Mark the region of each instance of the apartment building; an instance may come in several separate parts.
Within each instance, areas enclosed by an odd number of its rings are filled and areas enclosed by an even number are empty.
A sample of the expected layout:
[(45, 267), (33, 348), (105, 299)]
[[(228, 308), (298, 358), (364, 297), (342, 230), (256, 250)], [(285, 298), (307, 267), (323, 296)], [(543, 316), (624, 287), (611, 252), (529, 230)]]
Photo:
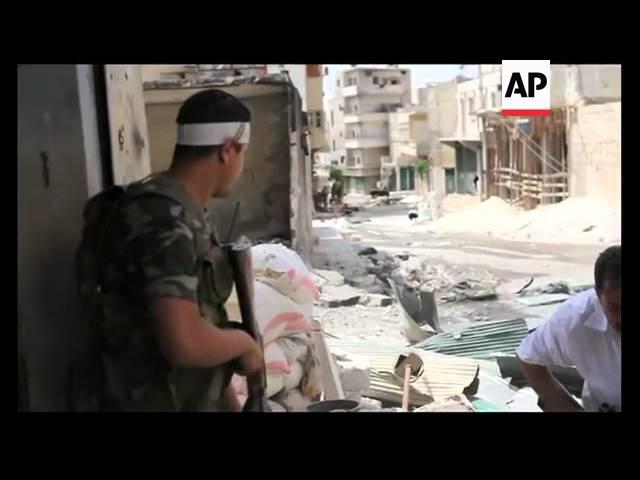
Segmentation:
[(329, 113), (331, 125), (328, 130), (330, 134), (330, 150), (344, 171), (346, 192), (365, 193), (374, 188), (381, 182), (381, 170), (383, 158), (390, 159), (389, 113), (411, 104), (411, 78), (409, 69), (393, 68), (373, 68), (359, 67), (340, 72), (337, 79), (337, 95), (330, 105)]
[(325, 125), (326, 121), (323, 110), (323, 66), (318, 64), (267, 64), (267, 73), (281, 73), (286, 72), (294, 85), (298, 90), (302, 99), (303, 105), (303, 111), (307, 113), (309, 134), (310, 154), (313, 156), (316, 152), (327, 150), (328, 144), (325, 129)]
[(418, 98), (419, 106), (425, 108), (427, 113), (427, 130), (430, 134), (429, 141), (428, 161), (429, 165), (428, 173), (426, 178), (419, 178), (419, 190), (437, 192), (440, 197), (455, 192), (455, 173), (456, 163), (455, 148), (449, 144), (440, 142), (440, 138), (450, 138), (455, 136), (457, 127), (457, 90), (458, 84), (469, 79), (460, 76), (449, 81), (429, 84), (422, 88), (418, 89)]

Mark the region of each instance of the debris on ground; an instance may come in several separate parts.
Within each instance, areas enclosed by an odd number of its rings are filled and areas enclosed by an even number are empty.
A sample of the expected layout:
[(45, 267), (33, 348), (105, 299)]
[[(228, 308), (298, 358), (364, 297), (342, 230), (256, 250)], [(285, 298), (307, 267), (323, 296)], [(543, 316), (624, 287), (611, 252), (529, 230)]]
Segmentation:
[(361, 298), (360, 303), (362, 305), (373, 307), (385, 307), (393, 304), (393, 299), (388, 296), (380, 294), (368, 294)]
[(343, 391), (346, 399), (353, 400), (360, 402), (363, 395), (369, 391), (370, 387), (370, 366), (367, 358), (351, 354), (337, 350), (333, 350), (333, 356), (338, 368), (339, 376)]
[(320, 304), (326, 308), (335, 308), (355, 305), (359, 303), (362, 296), (361, 292), (348, 285), (336, 286), (329, 286), (324, 287), (320, 297)]
[(454, 395), (447, 398), (429, 403), (412, 411), (417, 413), (426, 412), (474, 412), (475, 410), (471, 402), (463, 395)]
[(345, 284), (344, 276), (340, 273), (332, 270), (327, 270), (315, 269), (315, 273), (326, 281), (326, 285), (339, 287)]

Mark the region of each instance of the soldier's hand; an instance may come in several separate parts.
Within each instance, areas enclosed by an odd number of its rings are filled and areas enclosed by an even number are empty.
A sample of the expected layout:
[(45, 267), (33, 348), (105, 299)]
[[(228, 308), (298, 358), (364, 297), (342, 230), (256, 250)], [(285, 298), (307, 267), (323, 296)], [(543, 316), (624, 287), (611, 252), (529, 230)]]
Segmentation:
[(241, 375), (246, 376), (254, 374), (262, 371), (264, 363), (263, 355), (259, 346), (256, 342), (254, 348), (249, 352), (238, 359), (238, 364), (239, 368), (237, 373)]

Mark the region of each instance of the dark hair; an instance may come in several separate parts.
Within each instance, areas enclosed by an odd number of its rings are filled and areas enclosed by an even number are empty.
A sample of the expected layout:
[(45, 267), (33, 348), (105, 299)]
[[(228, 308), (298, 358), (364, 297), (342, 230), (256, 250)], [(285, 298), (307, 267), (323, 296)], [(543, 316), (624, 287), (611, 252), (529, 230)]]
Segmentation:
[[(218, 122), (250, 122), (251, 116), (249, 109), (234, 96), (220, 90), (210, 89), (195, 94), (187, 99), (180, 109), (176, 120), (178, 124), (184, 124)], [(176, 144), (173, 156), (173, 161), (189, 161), (198, 160), (209, 156), (220, 149), (221, 145), (207, 146), (193, 146)]]
[(177, 123), (182, 124), (220, 122), (250, 122), (251, 116), (249, 109), (239, 100), (235, 97), (223, 91), (213, 89), (199, 92), (189, 97), (181, 107), (178, 113), (177, 119)]
[(621, 245), (612, 246), (603, 251), (598, 257), (595, 264), (595, 287), (597, 292), (601, 293), (605, 283), (608, 282), (609, 286), (618, 287), (621, 285)]

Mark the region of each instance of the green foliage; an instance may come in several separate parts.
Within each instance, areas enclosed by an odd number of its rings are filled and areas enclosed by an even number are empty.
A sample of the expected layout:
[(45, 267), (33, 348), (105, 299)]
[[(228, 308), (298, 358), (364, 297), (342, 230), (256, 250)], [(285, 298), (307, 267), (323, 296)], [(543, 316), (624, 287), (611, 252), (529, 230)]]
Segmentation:
[(419, 158), (416, 164), (416, 169), (419, 176), (422, 177), (426, 174), (430, 167), (430, 163), (428, 158)]
[(343, 179), (343, 173), (341, 169), (335, 167), (331, 167), (329, 178), (332, 180), (337, 181), (342, 181)]

